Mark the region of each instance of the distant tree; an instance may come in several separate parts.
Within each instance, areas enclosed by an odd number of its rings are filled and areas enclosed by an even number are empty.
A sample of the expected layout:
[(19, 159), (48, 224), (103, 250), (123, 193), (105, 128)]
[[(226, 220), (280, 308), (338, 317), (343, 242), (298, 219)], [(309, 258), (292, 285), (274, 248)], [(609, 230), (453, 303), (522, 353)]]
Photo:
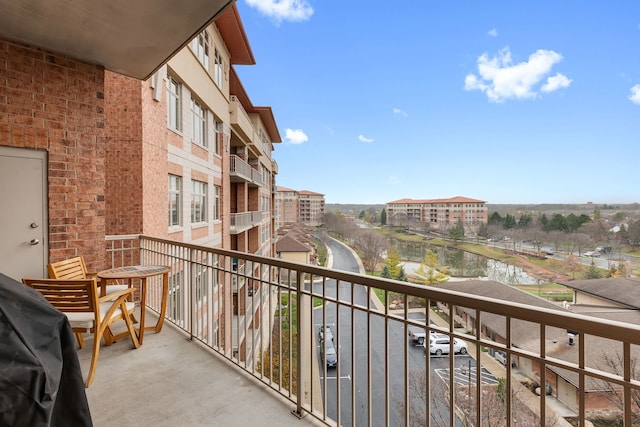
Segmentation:
[(538, 219), (538, 221), (544, 231), (549, 231), (549, 220), (547, 216), (543, 212)]
[(399, 272), (401, 267), (400, 262), (401, 264), (401, 259), (400, 255), (395, 246), (391, 246), (387, 252), (387, 256), (386, 257), (384, 266), (388, 269), (390, 277), (396, 277)]
[(401, 266), (398, 273), (395, 277), (396, 280), (403, 281), (408, 281), (408, 277), (405, 271), (403, 266)]
[(625, 220), (627, 216), (625, 212), (623, 211), (618, 211), (613, 215), (612, 219), (617, 222), (621, 222)]
[(384, 226), (385, 224), (386, 226), (387, 220), (386, 209), (384, 208), (383, 208), (380, 215), (380, 224)]
[(425, 258), (416, 271), (416, 274), (421, 282), (427, 285), (435, 285), (446, 282), (450, 279), (447, 273), (449, 267), (440, 264), (437, 254), (434, 251), (430, 250), (426, 252)]
[(384, 265), (380, 274), (380, 277), (389, 279), (393, 277), (391, 274), (387, 265)]
[(504, 219), (503, 222), (503, 227), (506, 229), (510, 229), (515, 228), (517, 224), (517, 220), (516, 219), (513, 215), (509, 214), (507, 214)]
[(572, 278), (575, 278), (575, 274), (577, 273), (581, 273), (583, 269), (583, 265), (575, 255), (568, 255), (565, 259), (565, 266), (566, 270), (572, 274)]
[(600, 270), (596, 267), (594, 263), (592, 262), (590, 266), (587, 269), (585, 273), (585, 278), (588, 279), (598, 279), (602, 277)]
[(532, 215), (528, 214), (522, 214), (517, 223), (518, 228), (526, 228), (533, 223)]
[(628, 242), (631, 246), (636, 247), (640, 247), (640, 219), (628, 225), (626, 231), (628, 235)]
[(382, 259), (384, 253), (387, 249), (389, 245), (387, 238), (383, 235), (377, 232), (370, 230), (361, 230), (356, 235), (354, 241), (355, 247), (361, 255), (363, 265), (366, 271), (370, 272), (374, 272), (377, 265)]
[(455, 225), (450, 228), (449, 232), (449, 236), (451, 239), (459, 241), (459, 240), (463, 240), (465, 236), (465, 232), (464, 227), (461, 220), (459, 220)]
[(493, 212), (490, 216), (488, 220), (488, 224), (491, 225), (502, 225), (503, 223), (503, 219), (498, 212)]
[(363, 210), (359, 213), (358, 217), (359, 219), (364, 220), (365, 218), (366, 213), (365, 210)]

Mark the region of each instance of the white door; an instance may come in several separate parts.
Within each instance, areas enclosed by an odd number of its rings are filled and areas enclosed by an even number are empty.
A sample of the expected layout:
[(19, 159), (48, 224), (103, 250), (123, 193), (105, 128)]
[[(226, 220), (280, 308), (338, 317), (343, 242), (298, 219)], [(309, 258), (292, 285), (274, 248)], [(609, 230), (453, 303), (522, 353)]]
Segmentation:
[(47, 191), (47, 156), (45, 151), (7, 147), (0, 146), (0, 272), (17, 280), (25, 276), (38, 277), (46, 277), (46, 268), (48, 249)]

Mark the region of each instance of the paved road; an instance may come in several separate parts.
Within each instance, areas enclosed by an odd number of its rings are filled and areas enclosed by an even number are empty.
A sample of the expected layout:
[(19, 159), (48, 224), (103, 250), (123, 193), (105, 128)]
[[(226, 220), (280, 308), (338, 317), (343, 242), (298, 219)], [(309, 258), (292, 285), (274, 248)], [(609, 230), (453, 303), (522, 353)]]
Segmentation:
[[(360, 426), (368, 425), (369, 411), (372, 425), (401, 425), (403, 420), (404, 382), (404, 372), (405, 354), (412, 377), (423, 377), (426, 364), (424, 347), (405, 346), (405, 327), (401, 322), (391, 321), (385, 322), (384, 317), (372, 315), (369, 320), (366, 313), (341, 306), (336, 318), (336, 303), (328, 303), (314, 310), (314, 330), (316, 335), (326, 317), (326, 324), (332, 327), (338, 352), (338, 368), (326, 369), (323, 365), (319, 345), (317, 349), (323, 397), (328, 415), (342, 425), (347, 426)], [(349, 249), (331, 239), (323, 239), (333, 254), (333, 268), (359, 273), (358, 263)], [(450, 368), (449, 356), (430, 357), (431, 377), (439, 387), (446, 387), (441, 378)], [(449, 414), (448, 405), (440, 399), (431, 402), (433, 425), (449, 425)], [(313, 291), (335, 298), (336, 282), (328, 279), (324, 284), (315, 282)], [(354, 295), (355, 303), (365, 305), (368, 297), (364, 287), (356, 285)], [(455, 359), (455, 366), (458, 370), (463, 365), (475, 366), (475, 361), (469, 356), (457, 355)], [(351, 283), (340, 283), (340, 300), (351, 301)], [(419, 390), (410, 387), (410, 399), (416, 405), (425, 405), (418, 396)], [(386, 420), (385, 400), (387, 387), (389, 391), (388, 410), (390, 420)], [(355, 334), (355, 353), (352, 354), (351, 343), (352, 330)], [(387, 372), (385, 348), (389, 351), (389, 364)], [(370, 363), (368, 363), (366, 350), (370, 344)], [(368, 393), (371, 393), (372, 408), (368, 407)], [(353, 398), (355, 414), (351, 413)], [(341, 407), (338, 415), (338, 401)]]

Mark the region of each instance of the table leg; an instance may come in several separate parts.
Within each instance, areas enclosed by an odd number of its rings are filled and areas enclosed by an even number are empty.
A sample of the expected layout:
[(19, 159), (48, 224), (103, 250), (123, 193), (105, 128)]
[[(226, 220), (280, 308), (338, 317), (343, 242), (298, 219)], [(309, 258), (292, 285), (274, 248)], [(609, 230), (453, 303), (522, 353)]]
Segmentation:
[(138, 340), (140, 345), (144, 344), (143, 343), (143, 339), (145, 327), (146, 298), (146, 277), (142, 277), (140, 280), (140, 326), (138, 329)]
[(164, 321), (166, 313), (167, 308), (168, 286), (168, 272), (164, 272), (162, 277), (163, 282), (161, 306), (158, 320), (155, 327), (155, 332), (158, 333), (161, 331)]

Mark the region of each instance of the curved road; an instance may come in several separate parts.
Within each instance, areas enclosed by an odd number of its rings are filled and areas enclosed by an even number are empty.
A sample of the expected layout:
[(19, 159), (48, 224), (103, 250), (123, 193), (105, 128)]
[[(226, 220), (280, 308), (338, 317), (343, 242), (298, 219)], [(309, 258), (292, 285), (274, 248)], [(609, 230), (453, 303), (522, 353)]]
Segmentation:
[[(345, 426), (359, 426), (373, 425), (380, 426), (401, 424), (404, 417), (402, 404), (404, 393), (404, 358), (407, 351), (411, 373), (425, 372), (426, 363), (423, 347), (405, 347), (405, 331), (403, 323), (391, 320), (386, 323), (382, 316), (371, 315), (369, 319), (366, 312), (359, 310), (353, 310), (347, 305), (340, 306), (338, 318), (336, 314), (336, 303), (329, 302), (314, 310), (314, 334), (322, 327), (324, 319), (332, 329), (338, 354), (338, 368), (324, 369), (319, 345), (317, 349), (323, 398), (328, 416)], [(331, 253), (331, 268), (351, 272), (359, 273), (361, 263), (350, 249), (321, 232), (317, 237), (323, 241)], [(354, 297), (356, 304), (366, 306), (368, 297), (365, 287), (355, 284)], [(440, 425), (435, 416), (439, 413), (444, 419), (448, 419), (448, 410), (439, 403), (432, 402), (439, 410), (432, 407), (432, 425)], [(348, 303), (351, 299), (351, 283), (340, 283), (339, 300)], [(448, 369), (449, 357), (431, 358), (431, 370)], [(324, 285), (324, 295), (335, 298), (336, 282), (328, 279)], [(385, 415), (386, 388), (385, 381), (388, 357), (389, 421)], [(314, 293), (323, 295), (323, 283), (314, 283)], [(368, 392), (370, 388), (372, 407), (368, 407)], [(370, 346), (370, 365), (367, 359), (367, 347)], [(356, 413), (352, 414), (352, 393), (355, 400), (353, 407)], [(353, 341), (355, 347), (354, 355), (350, 346)], [(468, 356), (459, 362), (466, 365)], [(385, 336), (387, 341), (388, 356), (385, 349)], [(415, 313), (424, 319), (424, 314)], [(355, 364), (355, 372), (352, 366), (352, 359)], [(339, 415), (337, 410), (338, 402), (340, 409)], [(471, 359), (472, 367), (476, 361)], [(356, 337), (352, 342), (352, 333)]]

